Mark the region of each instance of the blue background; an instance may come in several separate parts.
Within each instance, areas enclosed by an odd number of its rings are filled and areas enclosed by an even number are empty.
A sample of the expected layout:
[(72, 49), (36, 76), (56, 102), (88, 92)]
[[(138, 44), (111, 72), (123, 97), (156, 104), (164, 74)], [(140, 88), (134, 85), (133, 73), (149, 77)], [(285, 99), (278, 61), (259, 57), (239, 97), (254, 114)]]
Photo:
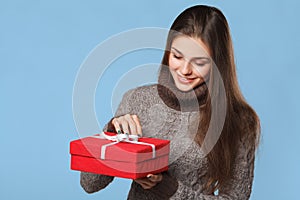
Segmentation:
[[(136, 0), (120, 1), (116, 0), (104, 1), (81, 1), (75, 0), (29, 1), (0, 0), (0, 154), (0, 199), (6, 200), (27, 199), (125, 199), (129, 188), (129, 180), (117, 179), (103, 191), (88, 196), (79, 186), (79, 172), (70, 170), (69, 142), (78, 138), (72, 114), (72, 91), (77, 72), (82, 62), (96, 45), (113, 35), (129, 29), (141, 27), (159, 27), (168, 28), (178, 14), (186, 8), (199, 3), (213, 5), (221, 9), (229, 21), (233, 39), (240, 86), (246, 98), (260, 116), (262, 127), (262, 141), (257, 156), (253, 191), (251, 199), (297, 200), (300, 175), (299, 117), (300, 113), (299, 77), (300, 73), (299, 63), (300, 35), (299, 18), (300, 3), (296, 0), (275, 1), (271, 0), (234, 1), (218, 0), (197, 1), (193, 0), (152, 0), (144, 1)], [(152, 51), (148, 57), (139, 58), (139, 63), (133, 57), (117, 63), (120, 69), (126, 69), (142, 63), (159, 62), (162, 54)], [(110, 102), (111, 88), (101, 91), (97, 90), (96, 99), (106, 99)], [(109, 107), (108, 112), (98, 113), (100, 123), (104, 123), (113, 116)], [(111, 73), (119, 73), (117, 66)], [(98, 102), (96, 106), (98, 111), (102, 105)]]

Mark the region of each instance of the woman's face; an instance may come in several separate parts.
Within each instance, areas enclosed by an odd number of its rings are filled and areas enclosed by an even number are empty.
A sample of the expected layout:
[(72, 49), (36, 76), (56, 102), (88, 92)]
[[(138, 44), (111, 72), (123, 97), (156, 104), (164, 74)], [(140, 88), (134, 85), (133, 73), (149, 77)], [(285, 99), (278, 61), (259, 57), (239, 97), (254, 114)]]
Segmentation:
[(209, 52), (209, 48), (198, 38), (194, 38), (185, 36), (178, 36), (172, 41), (171, 48), (169, 58), (169, 68), (177, 88), (182, 91), (188, 91), (198, 86), (203, 82), (208, 80), (212, 62), (210, 56)]

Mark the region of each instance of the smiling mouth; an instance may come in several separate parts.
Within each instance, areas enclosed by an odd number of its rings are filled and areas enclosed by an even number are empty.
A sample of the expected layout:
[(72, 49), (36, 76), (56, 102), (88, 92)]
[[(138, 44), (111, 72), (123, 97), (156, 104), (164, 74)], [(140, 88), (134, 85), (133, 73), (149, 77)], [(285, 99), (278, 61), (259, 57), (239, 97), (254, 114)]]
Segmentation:
[(177, 75), (177, 77), (180, 83), (187, 84), (193, 83), (192, 82), (196, 79), (194, 78), (186, 78), (179, 75)]

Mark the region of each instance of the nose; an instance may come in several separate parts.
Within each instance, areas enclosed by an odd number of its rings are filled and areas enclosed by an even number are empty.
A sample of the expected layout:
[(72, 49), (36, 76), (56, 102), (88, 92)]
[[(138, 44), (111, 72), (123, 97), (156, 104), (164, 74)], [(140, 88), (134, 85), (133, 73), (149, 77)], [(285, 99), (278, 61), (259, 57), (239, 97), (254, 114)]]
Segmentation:
[(190, 75), (192, 72), (192, 68), (191, 63), (187, 60), (185, 60), (179, 70), (182, 75)]

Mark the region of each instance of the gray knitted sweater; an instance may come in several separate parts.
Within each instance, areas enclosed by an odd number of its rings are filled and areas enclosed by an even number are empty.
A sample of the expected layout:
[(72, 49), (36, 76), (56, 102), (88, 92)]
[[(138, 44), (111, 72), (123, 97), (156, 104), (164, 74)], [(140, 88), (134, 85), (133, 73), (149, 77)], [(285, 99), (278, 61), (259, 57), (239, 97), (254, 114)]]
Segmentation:
[[(255, 146), (247, 146), (243, 139), (239, 143), (239, 149), (235, 161), (233, 178), (215, 194), (210, 194), (203, 188), (208, 179), (207, 174), (208, 163), (206, 158), (198, 145), (193, 140), (190, 136), (195, 131), (190, 124), (196, 123), (199, 119), (199, 113), (193, 111), (181, 112), (168, 107), (162, 100), (158, 94), (157, 85), (149, 85), (140, 87), (129, 91), (124, 95), (122, 100), (115, 115), (118, 116), (126, 114), (136, 114), (139, 118), (142, 126), (143, 136), (167, 139), (171, 140), (171, 146), (169, 162), (169, 170), (163, 173), (163, 180), (151, 189), (147, 190), (143, 188), (133, 180), (128, 196), (128, 200), (158, 200), (162, 199), (209, 200), (223, 200), (227, 199), (240, 200), (249, 199), (251, 191), (253, 179)], [(114, 177), (81, 172), (81, 185), (87, 193), (91, 193), (96, 192), (106, 187), (109, 183), (113, 181)]]

